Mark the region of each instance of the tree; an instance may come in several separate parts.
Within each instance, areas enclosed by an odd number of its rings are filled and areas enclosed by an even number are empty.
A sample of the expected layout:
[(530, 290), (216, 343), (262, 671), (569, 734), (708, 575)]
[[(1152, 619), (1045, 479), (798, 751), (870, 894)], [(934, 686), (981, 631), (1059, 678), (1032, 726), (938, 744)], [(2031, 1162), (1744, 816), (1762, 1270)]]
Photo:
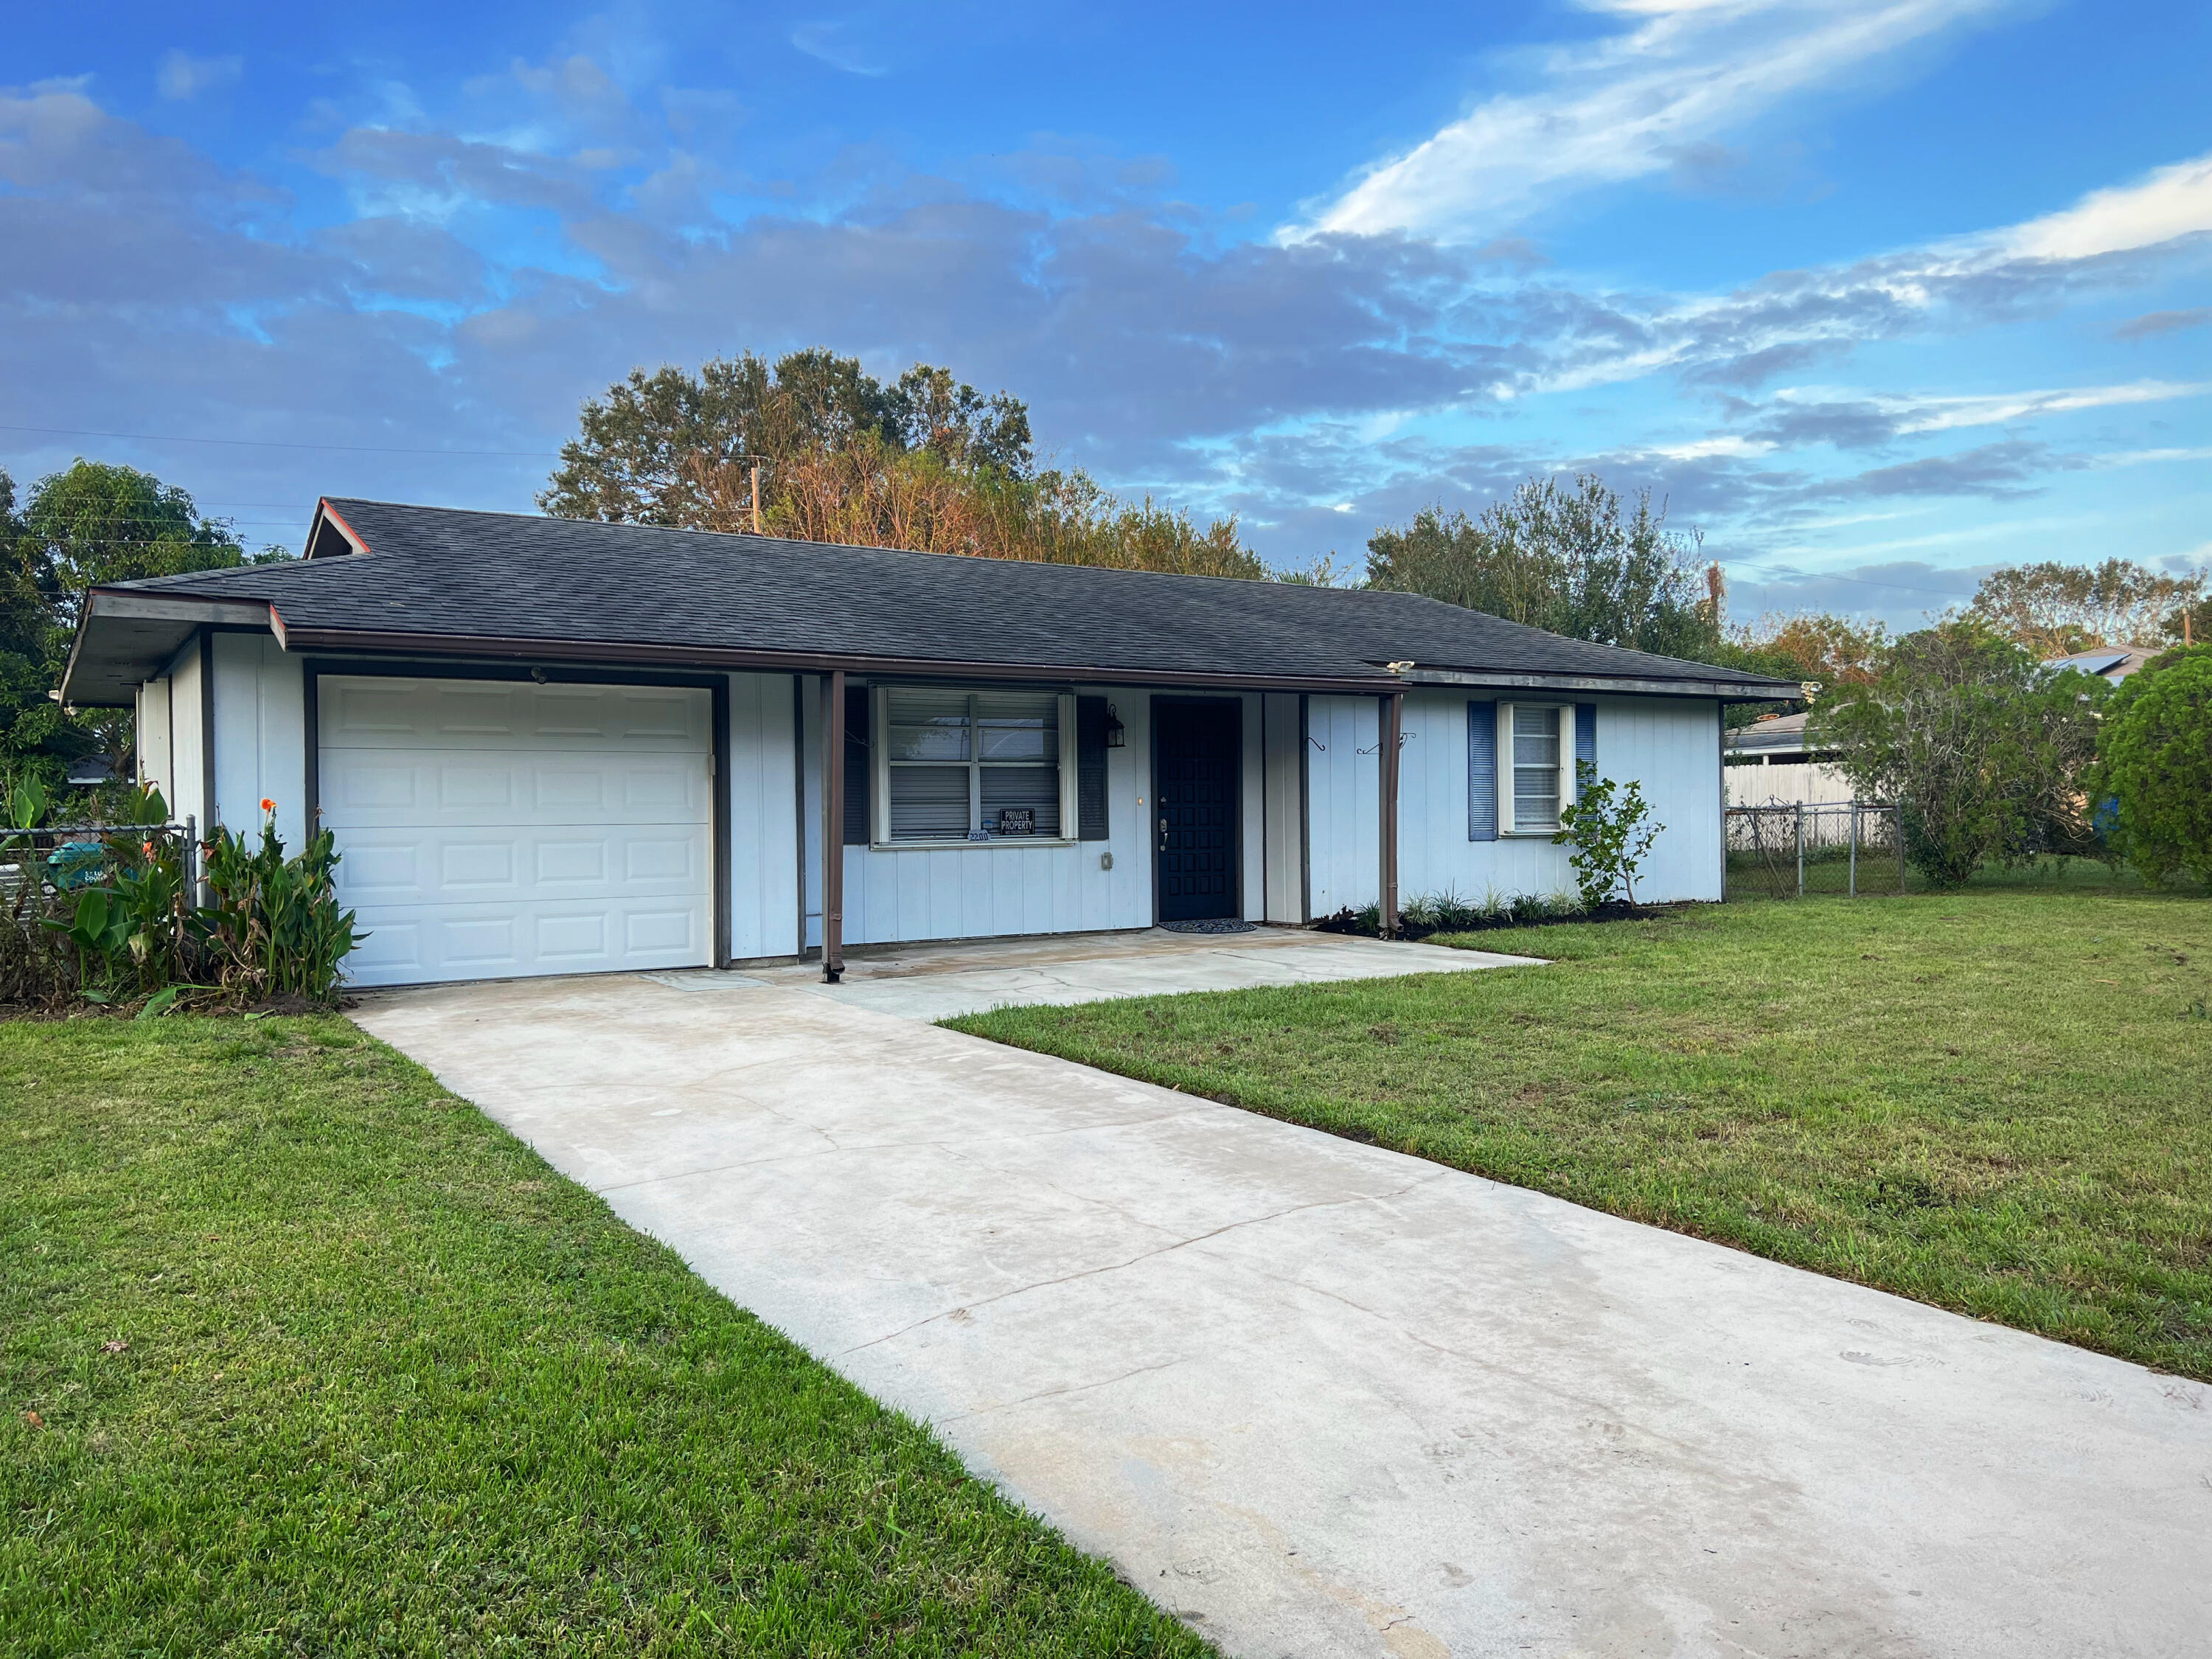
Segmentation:
[(865, 374), (856, 361), (817, 350), (789, 354), (772, 367), (754, 355), (709, 361), (696, 377), (667, 367), (649, 376), (640, 370), (582, 409), (582, 435), (568, 443), (538, 505), (555, 514), (740, 532), (758, 529), (783, 538), (1002, 558), (1253, 578), (1267, 575), (1265, 564), (1242, 544), (1233, 517), (1200, 528), (1185, 513), (1116, 499), (1079, 469), (1034, 472), (1027, 407), (1005, 392), (987, 398), (941, 368), (916, 364), (887, 388)]
[(696, 375), (667, 365), (649, 374), (641, 368), (581, 407), (580, 435), (566, 443), (538, 506), (556, 516), (701, 528), (710, 501), (734, 479), (749, 487), (755, 461), (765, 465), (767, 489), (781, 489), (783, 471), (799, 461), (834, 454), (868, 438), (899, 452), (928, 450), (953, 465), (1024, 476), (1031, 465), (1026, 405), (1002, 392), (988, 399), (942, 368), (917, 364), (888, 388), (865, 372), (858, 360), (812, 348), (787, 354), (771, 365), (755, 353), (708, 360)]
[(1695, 544), (1665, 528), (1663, 507), (1654, 509), (1649, 490), (1639, 492), (1626, 514), (1620, 496), (1593, 475), (1581, 475), (1567, 488), (1549, 478), (1530, 478), (1475, 518), (1432, 507), (1403, 529), (1379, 529), (1368, 543), (1367, 580), (1372, 587), (1413, 592), (1576, 638), (1689, 658), (1708, 655), (1721, 640), (1717, 601), (1700, 596), (1701, 579), (1690, 561)]
[[(763, 520), (768, 532), (795, 540), (839, 543), (1030, 562), (1069, 563), (1254, 579), (1267, 574), (1259, 557), (1241, 544), (1234, 519), (1216, 521), (1201, 531), (1188, 517), (1146, 501), (1139, 506), (1122, 502), (1079, 471), (1015, 477), (994, 467), (963, 467), (931, 447), (902, 450), (872, 434), (824, 453), (800, 457), (781, 467)], [(746, 468), (702, 469), (702, 500), (694, 527), (726, 531), (749, 530), (752, 514)]]
[(2095, 750), (2096, 708), (2108, 687), (2094, 676), (2045, 671), (2034, 655), (1972, 620), (1954, 619), (1899, 639), (1869, 683), (1846, 685), (1814, 714), (1814, 740), (1839, 749), (1841, 766), (1861, 796), (1898, 803), (1909, 858), (1933, 886), (1956, 886), (1987, 860), (2016, 864), (2043, 850), (2087, 850), (2092, 840), (2082, 815), (2080, 780)]
[(72, 629), (84, 591), (92, 585), (240, 565), (246, 554), (226, 520), (200, 517), (190, 493), (131, 467), (78, 459), (69, 468), (39, 481), (21, 517), (19, 544), (57, 623)]
[(1998, 568), (1981, 580), (1966, 614), (2044, 659), (2101, 647), (2155, 644), (2170, 621), (2173, 637), (2179, 636), (2179, 613), (2204, 598), (2204, 575), (2171, 576), (2119, 557), (2090, 567), (2049, 562)]
[[(114, 711), (88, 711), (72, 717), (46, 695), (58, 683), (85, 590), (94, 584), (240, 565), (249, 557), (225, 520), (201, 517), (189, 493), (133, 468), (82, 459), (39, 481), (21, 510), (15, 510), (14, 482), (0, 471), (0, 769), (57, 781), (69, 760), (97, 751), (118, 761), (130, 749), (130, 717)], [(269, 549), (256, 562), (288, 556), (281, 549)]]
[(2102, 723), (2098, 758), (2085, 783), (2091, 800), (2117, 804), (2114, 845), (2154, 886), (2178, 868), (2186, 868), (2212, 888), (2212, 645), (2200, 645), (2158, 656), (2116, 688)]
[[(1891, 646), (1884, 625), (1877, 622), (1863, 625), (1828, 613), (1807, 613), (1731, 630), (1704, 659), (1723, 666), (1818, 687), (1814, 701), (1845, 687), (1868, 685), (1876, 677)], [(1791, 712), (1796, 705), (1782, 703), (1727, 704), (1726, 714), (1731, 731), (1748, 727), (1766, 714)]]

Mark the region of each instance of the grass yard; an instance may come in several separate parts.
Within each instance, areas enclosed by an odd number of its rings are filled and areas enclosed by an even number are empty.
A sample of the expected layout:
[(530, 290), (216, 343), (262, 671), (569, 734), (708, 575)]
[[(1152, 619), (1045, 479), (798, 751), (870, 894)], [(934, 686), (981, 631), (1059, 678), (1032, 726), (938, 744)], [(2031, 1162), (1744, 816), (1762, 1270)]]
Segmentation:
[(1735, 905), (1675, 912), (1653, 921), (1489, 933), (1441, 941), (1553, 958), (1551, 967), (997, 1012), (948, 1024), (1413, 1154), (2200, 1379), (2212, 1380), (2212, 904), (2199, 897), (2080, 890), (2057, 883), (1935, 896)]
[(719, 1296), (427, 1074), (338, 1019), (178, 1020), (0, 1024), (0, 1367), (8, 1398), (0, 1434), (0, 1651), (9, 1655), (918, 1653), (1195, 1655), (1210, 1650), (1111, 1574), (966, 1475), (950, 1455)]

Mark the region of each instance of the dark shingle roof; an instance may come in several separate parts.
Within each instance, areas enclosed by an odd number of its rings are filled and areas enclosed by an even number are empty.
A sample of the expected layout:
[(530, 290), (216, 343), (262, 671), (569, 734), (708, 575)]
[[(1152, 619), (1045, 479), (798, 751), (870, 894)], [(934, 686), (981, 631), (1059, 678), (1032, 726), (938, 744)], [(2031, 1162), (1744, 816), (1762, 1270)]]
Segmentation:
[(326, 502), (369, 552), (128, 583), (130, 588), (272, 602), (287, 631), (408, 635), (430, 647), (445, 635), (733, 652), (774, 652), (1051, 669), (1390, 683), (1389, 661), (1446, 670), (1743, 685), (1773, 696), (1772, 683), (1703, 665), (1572, 640), (1415, 595), (981, 559), (579, 520), (334, 499)]

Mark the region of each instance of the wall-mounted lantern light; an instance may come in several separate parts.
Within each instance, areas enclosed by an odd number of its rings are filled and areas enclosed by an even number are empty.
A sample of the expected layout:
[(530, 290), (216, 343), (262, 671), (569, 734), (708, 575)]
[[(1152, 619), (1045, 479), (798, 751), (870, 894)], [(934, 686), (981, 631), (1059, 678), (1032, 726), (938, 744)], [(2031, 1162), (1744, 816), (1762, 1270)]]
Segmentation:
[(1104, 742), (1107, 749), (1119, 749), (1126, 746), (1125, 731), (1114, 705), (1109, 703), (1108, 720), (1105, 726)]

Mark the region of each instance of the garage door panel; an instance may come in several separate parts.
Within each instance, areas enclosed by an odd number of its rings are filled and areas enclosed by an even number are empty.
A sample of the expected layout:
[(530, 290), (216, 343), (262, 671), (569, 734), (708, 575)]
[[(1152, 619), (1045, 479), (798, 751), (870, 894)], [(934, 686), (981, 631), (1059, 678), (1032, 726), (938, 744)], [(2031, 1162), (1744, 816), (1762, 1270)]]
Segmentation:
[(598, 756), (581, 762), (575, 757), (486, 753), (410, 757), (398, 751), (325, 751), (321, 757), (320, 790), (325, 824), (341, 830), (443, 826), (458, 827), (553, 826), (604, 823), (612, 819), (670, 824), (702, 823), (709, 815), (709, 789), (702, 756)]
[(559, 830), (479, 830), (362, 831), (339, 835), (342, 859), (333, 880), (339, 898), (351, 907), (520, 900), (536, 895), (574, 901), (612, 898), (625, 894), (659, 897), (703, 892), (710, 874), (708, 836), (704, 825), (675, 829), (615, 825), (580, 835)]
[(698, 901), (624, 900), (586, 908), (551, 899), (517, 904), (383, 908), (376, 914), (370, 936), (347, 964), (352, 982), (364, 987), (425, 982), (447, 978), (525, 976), (536, 974), (647, 969), (700, 965), (709, 950), (708, 904)]
[(324, 749), (489, 750), (570, 753), (587, 750), (686, 753), (703, 751), (709, 741), (710, 708), (703, 695), (683, 687), (539, 685), (526, 682), (459, 681), (326, 676), (319, 680), (319, 736)]

